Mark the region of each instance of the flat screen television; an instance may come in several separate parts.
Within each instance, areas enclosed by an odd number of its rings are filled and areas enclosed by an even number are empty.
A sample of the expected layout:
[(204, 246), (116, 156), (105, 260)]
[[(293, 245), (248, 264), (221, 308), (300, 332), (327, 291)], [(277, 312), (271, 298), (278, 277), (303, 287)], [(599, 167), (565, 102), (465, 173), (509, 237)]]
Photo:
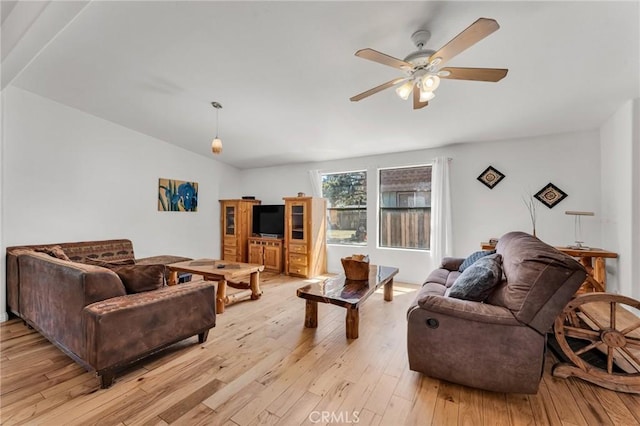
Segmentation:
[(260, 235), (264, 237), (276, 237), (276, 238), (284, 236), (284, 205), (253, 205), (253, 214), (252, 233), (255, 235)]

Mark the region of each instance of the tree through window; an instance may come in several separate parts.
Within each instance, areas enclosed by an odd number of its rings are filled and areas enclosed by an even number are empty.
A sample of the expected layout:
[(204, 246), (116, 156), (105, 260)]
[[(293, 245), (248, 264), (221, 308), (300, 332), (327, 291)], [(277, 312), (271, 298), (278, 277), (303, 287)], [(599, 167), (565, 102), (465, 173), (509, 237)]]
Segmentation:
[(327, 219), (328, 223), (327, 242), (334, 244), (366, 245), (367, 233), (366, 207), (367, 203), (366, 186), (366, 171), (325, 174), (322, 175), (322, 196), (327, 199)]

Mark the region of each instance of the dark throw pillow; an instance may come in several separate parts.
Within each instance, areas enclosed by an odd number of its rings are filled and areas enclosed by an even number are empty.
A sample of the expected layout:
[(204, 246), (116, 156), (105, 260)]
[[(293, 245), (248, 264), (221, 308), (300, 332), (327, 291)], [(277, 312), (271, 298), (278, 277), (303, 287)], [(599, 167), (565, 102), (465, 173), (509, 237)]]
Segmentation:
[(456, 280), (447, 293), (449, 297), (480, 302), (484, 301), (489, 295), (495, 286), (501, 282), (502, 276), (502, 257), (499, 253), (485, 256), (476, 261), (463, 272)]
[(112, 270), (119, 276), (125, 287), (127, 293), (138, 293), (155, 290), (163, 287), (165, 282), (165, 269), (164, 265), (140, 265), (132, 264), (118, 265), (107, 262), (106, 265), (100, 265)]
[(478, 251), (473, 253), (465, 259), (458, 269), (461, 273), (462, 272), (478, 260), (486, 256), (491, 255), (496, 253), (495, 249), (490, 251)]
[(52, 245), (54, 246), (50, 246), (37, 248), (33, 251), (49, 254), (47, 255), (63, 260), (69, 261), (71, 260), (65, 253), (60, 245)]

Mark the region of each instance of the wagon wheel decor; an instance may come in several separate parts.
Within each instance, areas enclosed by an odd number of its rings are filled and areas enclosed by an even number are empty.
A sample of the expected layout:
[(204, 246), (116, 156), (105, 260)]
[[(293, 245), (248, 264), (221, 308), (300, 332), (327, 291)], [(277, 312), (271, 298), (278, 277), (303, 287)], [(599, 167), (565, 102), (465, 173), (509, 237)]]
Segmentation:
[(615, 294), (603, 293), (590, 293), (575, 297), (555, 320), (554, 329), (555, 337), (562, 351), (571, 362), (556, 364), (553, 369), (553, 376), (566, 378), (574, 376), (612, 390), (640, 394), (640, 318), (628, 308), (640, 309), (640, 302), (631, 298)]

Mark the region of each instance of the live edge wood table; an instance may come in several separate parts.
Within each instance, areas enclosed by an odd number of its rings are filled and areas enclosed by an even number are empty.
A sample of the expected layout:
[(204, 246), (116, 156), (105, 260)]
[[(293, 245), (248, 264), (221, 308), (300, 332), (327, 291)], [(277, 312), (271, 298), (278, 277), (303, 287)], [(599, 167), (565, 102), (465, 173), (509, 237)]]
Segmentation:
[[(605, 258), (618, 258), (617, 253), (597, 248), (583, 248), (561, 247), (554, 247), (558, 250), (570, 256), (578, 259), (580, 263), (584, 266), (588, 274), (582, 286), (576, 293), (579, 294), (593, 292), (606, 292), (606, 275)], [(495, 249), (495, 245), (484, 242), (481, 245), (482, 250), (491, 250)]]
[[(247, 298), (254, 300), (259, 299), (262, 294), (259, 284), (259, 273), (264, 270), (264, 265), (242, 263), (238, 262), (207, 259), (197, 259), (199, 260), (185, 261), (166, 265), (169, 271), (168, 285), (176, 285), (178, 281), (178, 272), (185, 272), (200, 275), (206, 280), (218, 282), (216, 301), (216, 312), (220, 314), (224, 312), (225, 306)], [(249, 275), (249, 283), (240, 283), (228, 282), (231, 280), (235, 280)], [(240, 292), (227, 295), (227, 286), (245, 290)]]
[(392, 301), (393, 297), (392, 289), (394, 276), (398, 273), (398, 269), (393, 267), (370, 265), (369, 276), (368, 280), (349, 280), (342, 274), (326, 279), (322, 282), (312, 283), (297, 289), (297, 296), (306, 300), (305, 327), (310, 328), (316, 328), (318, 323), (318, 302), (327, 303), (347, 308), (346, 319), (346, 337), (350, 339), (357, 339), (359, 327), (359, 307), (365, 300), (384, 284), (384, 301)]

